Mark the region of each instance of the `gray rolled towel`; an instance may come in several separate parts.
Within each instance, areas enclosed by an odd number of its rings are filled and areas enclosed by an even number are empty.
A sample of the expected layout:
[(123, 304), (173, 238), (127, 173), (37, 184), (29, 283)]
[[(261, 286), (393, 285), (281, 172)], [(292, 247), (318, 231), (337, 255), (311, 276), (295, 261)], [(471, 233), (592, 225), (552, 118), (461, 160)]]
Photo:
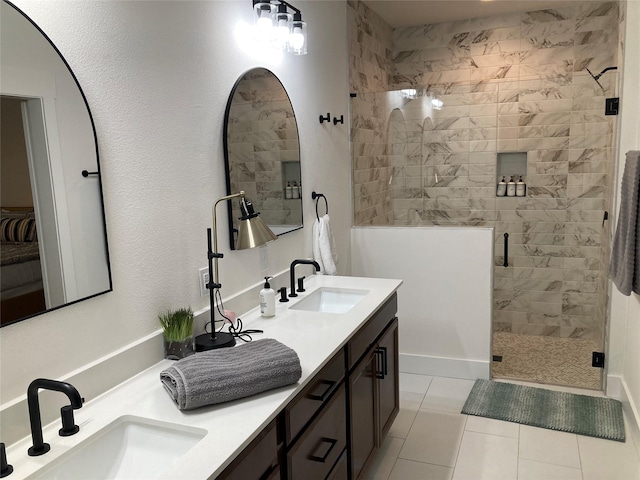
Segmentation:
[(273, 339), (262, 339), (235, 347), (212, 350), (195, 354), (178, 361), (173, 365), (160, 373), (161, 382), (180, 410), (188, 410), (238, 399), (297, 382), (300, 378), (302, 372), (299, 357), (294, 350)]
[(640, 296), (640, 151), (629, 151), (626, 155), (626, 162), (621, 185), (620, 204), (617, 226), (614, 237), (609, 268), (609, 276), (614, 284), (623, 295), (630, 296), (632, 291)]

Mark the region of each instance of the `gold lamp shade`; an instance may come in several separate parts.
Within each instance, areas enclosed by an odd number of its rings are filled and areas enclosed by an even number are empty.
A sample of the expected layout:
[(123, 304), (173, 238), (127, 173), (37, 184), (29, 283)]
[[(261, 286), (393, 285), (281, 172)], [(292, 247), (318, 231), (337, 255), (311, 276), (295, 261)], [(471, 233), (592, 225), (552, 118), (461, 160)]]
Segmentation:
[(257, 247), (265, 244), (277, 239), (277, 237), (264, 223), (258, 216), (250, 218), (243, 218), (239, 225), (239, 230), (236, 247), (239, 250)]

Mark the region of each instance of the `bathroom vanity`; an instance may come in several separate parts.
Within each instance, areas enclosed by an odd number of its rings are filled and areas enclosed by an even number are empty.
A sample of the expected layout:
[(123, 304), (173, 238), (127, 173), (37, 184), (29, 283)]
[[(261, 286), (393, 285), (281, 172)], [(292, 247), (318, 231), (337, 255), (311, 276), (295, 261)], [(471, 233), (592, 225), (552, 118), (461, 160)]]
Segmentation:
[(398, 384), (398, 343), (397, 296), (395, 292), (353, 336), (286, 406), (280, 413), (218, 478), (244, 480), (257, 479), (357, 479), (366, 469), (399, 411)]
[[(309, 479), (358, 479), (364, 474), (398, 412), (398, 349), (397, 290), (402, 282), (398, 280), (345, 277), (314, 276), (305, 283), (306, 291), (290, 302), (277, 304), (275, 318), (261, 318), (258, 307), (241, 316), (246, 328), (263, 330), (264, 334), (254, 335), (254, 339), (274, 338), (297, 351), (302, 367), (302, 376), (298, 383), (239, 400), (187, 411), (179, 411), (159, 381), (160, 372), (172, 364), (164, 360), (96, 399), (88, 399), (84, 407), (76, 411), (76, 421), (81, 430), (72, 437), (58, 437), (59, 420), (44, 429), (44, 439), (52, 445), (47, 455), (32, 458), (25, 455), (32, 439), (28, 438), (8, 448), (6, 455), (15, 468), (11, 478), (47, 478), (47, 474), (68, 464), (78, 464), (82, 457), (88, 457), (108, 431), (124, 420), (193, 437), (194, 442), (158, 475), (148, 478)], [(346, 293), (347, 305), (339, 305), (340, 298), (330, 296), (337, 293)], [(314, 302), (322, 295), (326, 302)], [(327, 311), (336, 308), (341, 314)], [(142, 454), (136, 454), (139, 464)]]

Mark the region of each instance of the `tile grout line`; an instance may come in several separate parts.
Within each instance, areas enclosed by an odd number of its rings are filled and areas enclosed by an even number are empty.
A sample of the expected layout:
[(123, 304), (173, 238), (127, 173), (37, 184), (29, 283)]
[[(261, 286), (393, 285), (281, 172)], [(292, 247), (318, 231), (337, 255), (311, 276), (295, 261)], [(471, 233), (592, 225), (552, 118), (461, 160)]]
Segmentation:
[(584, 474), (583, 467), (581, 450), (577, 435), (576, 436), (576, 441), (578, 452), (578, 456), (580, 463), (580, 471), (581, 479), (584, 480)]
[(406, 443), (406, 438), (404, 439), (402, 439), (402, 445), (399, 450), (392, 467), (389, 472), (390, 473), (386, 476), (385, 480), (389, 480), (397, 464), (399, 457), (401, 451), (404, 446), (405, 441)]
[(452, 472), (451, 478), (453, 479), (458, 465), (458, 462), (462, 443), (466, 429), (466, 424), (468, 419), (468, 415), (464, 414), (460, 414), (464, 416), (464, 422), (462, 430), (462, 433), (456, 454), (456, 456)]

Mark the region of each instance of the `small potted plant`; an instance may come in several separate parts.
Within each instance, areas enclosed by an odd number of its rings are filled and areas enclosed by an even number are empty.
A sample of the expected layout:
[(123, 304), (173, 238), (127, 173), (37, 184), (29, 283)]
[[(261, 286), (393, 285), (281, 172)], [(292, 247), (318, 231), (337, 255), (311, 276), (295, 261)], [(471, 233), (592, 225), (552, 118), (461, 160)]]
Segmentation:
[(177, 360), (188, 356), (194, 353), (193, 323), (194, 317), (191, 307), (174, 310), (168, 310), (158, 316), (159, 321), (162, 327), (164, 335), (164, 350), (166, 359)]

